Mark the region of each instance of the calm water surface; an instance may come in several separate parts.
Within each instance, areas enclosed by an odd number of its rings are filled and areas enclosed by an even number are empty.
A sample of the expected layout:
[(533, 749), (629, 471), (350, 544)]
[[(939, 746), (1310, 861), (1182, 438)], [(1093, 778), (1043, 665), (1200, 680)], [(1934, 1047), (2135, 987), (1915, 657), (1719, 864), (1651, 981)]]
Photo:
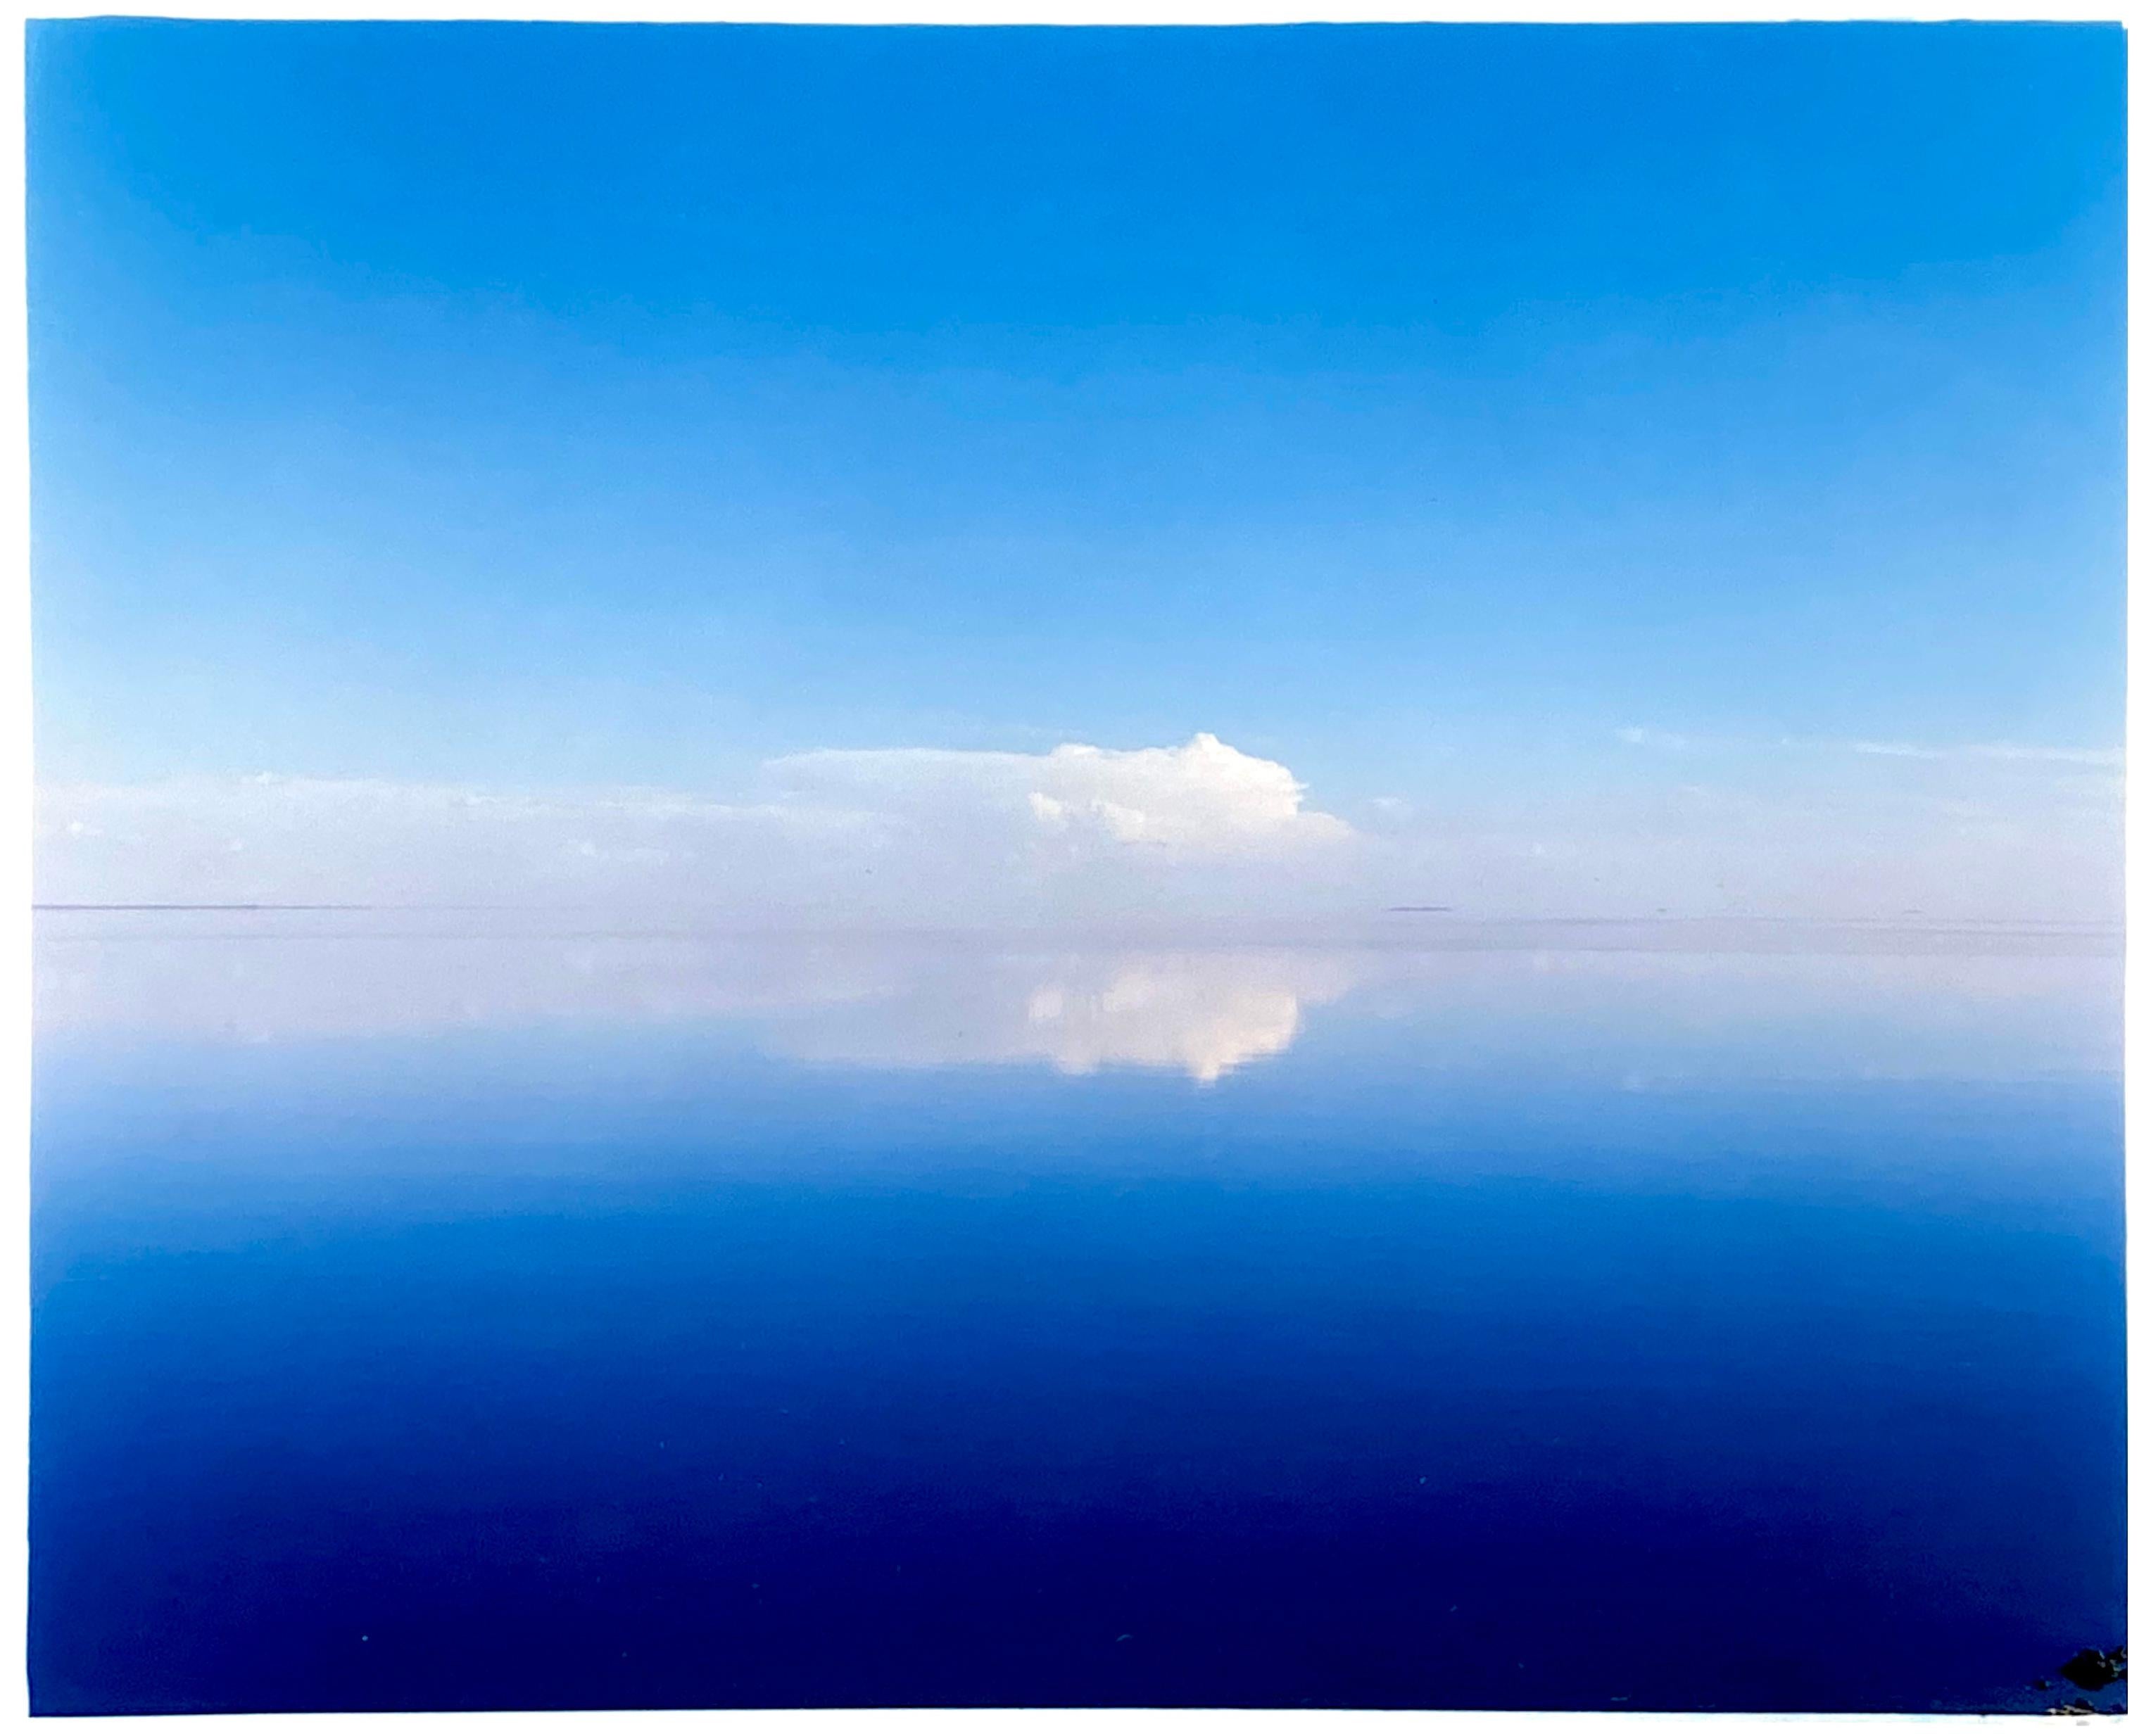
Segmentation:
[(32, 1681), (38, 1711), (1005, 1703), (1725, 1708), (2033, 1708), (2062, 1658), (2122, 1638), (2123, 1487), (2119, 961), (2074, 937), (1508, 934), (1424, 928), (1344, 945), (1162, 947), (493, 933), (376, 918), (59, 914), (41, 918), (34, 1159)]

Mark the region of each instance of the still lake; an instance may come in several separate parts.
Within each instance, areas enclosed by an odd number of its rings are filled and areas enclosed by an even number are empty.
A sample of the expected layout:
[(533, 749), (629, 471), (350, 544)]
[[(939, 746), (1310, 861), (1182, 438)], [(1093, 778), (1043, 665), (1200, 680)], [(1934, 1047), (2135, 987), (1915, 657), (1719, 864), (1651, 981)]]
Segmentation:
[(915, 1704), (2032, 1709), (2063, 1658), (2123, 1634), (2121, 961), (2111, 936), (1431, 923), (1266, 944), (875, 937), (765, 940), (374, 914), (57, 911), (38, 917), (33, 1214), (32, 1687), (38, 1712)]

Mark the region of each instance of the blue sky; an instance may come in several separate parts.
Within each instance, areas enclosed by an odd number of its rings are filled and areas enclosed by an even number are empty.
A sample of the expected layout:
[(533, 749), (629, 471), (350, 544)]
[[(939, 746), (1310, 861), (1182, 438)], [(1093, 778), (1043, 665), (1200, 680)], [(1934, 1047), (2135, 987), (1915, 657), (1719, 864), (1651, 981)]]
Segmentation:
[(1292, 770), (1320, 805), (1356, 821), (1370, 800), (1473, 806), (1652, 787), (1668, 775), (1637, 737), (1709, 752), (1744, 790), (1784, 781), (1784, 742), (2117, 749), (2123, 704), (2123, 52), (2118, 28), (2043, 26), (948, 30), (79, 23), (32, 26), (29, 85), (35, 625), (43, 780), (232, 775), (733, 789), (772, 758), (822, 749), (1144, 748), (1212, 734)]

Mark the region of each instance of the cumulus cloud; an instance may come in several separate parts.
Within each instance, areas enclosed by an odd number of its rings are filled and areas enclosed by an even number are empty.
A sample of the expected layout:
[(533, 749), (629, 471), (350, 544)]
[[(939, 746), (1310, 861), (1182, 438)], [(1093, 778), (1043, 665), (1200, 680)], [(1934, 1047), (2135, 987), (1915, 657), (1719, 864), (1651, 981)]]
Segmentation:
[(1045, 838), (1072, 838), (1193, 856), (1289, 851), (1343, 840), (1351, 831), (1343, 820), (1304, 806), (1303, 785), (1283, 764), (1246, 754), (1206, 732), (1180, 746), (1121, 750), (1065, 744), (1042, 754), (921, 749), (822, 751), (777, 760), (768, 769), (780, 781), (812, 795), (838, 797), (845, 806), (921, 812), (954, 807), (998, 813), (1027, 824)]

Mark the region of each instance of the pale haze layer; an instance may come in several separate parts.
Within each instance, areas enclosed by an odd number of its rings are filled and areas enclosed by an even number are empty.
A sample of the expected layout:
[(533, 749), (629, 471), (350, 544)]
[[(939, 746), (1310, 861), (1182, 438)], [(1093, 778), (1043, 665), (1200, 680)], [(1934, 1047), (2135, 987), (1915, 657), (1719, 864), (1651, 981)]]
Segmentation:
[(1118, 751), (1071, 744), (1043, 754), (922, 750), (826, 751), (775, 761), (735, 800), (653, 790), (494, 791), (387, 782), (260, 777), (47, 789), (38, 816), (41, 896), (48, 901), (598, 906), (741, 923), (939, 926), (1184, 917), (1351, 917), (1401, 906), (1480, 917), (1657, 915), (2106, 921), (2119, 915), (2119, 779), (2116, 770), (2016, 754), (1787, 747), (1788, 787), (1764, 798), (1682, 783), (1655, 800), (1518, 803), (1508, 814), (1419, 814), (1400, 801), (1370, 805), (1359, 825), (1311, 806), (1289, 770), (1201, 734), (1178, 748)]

